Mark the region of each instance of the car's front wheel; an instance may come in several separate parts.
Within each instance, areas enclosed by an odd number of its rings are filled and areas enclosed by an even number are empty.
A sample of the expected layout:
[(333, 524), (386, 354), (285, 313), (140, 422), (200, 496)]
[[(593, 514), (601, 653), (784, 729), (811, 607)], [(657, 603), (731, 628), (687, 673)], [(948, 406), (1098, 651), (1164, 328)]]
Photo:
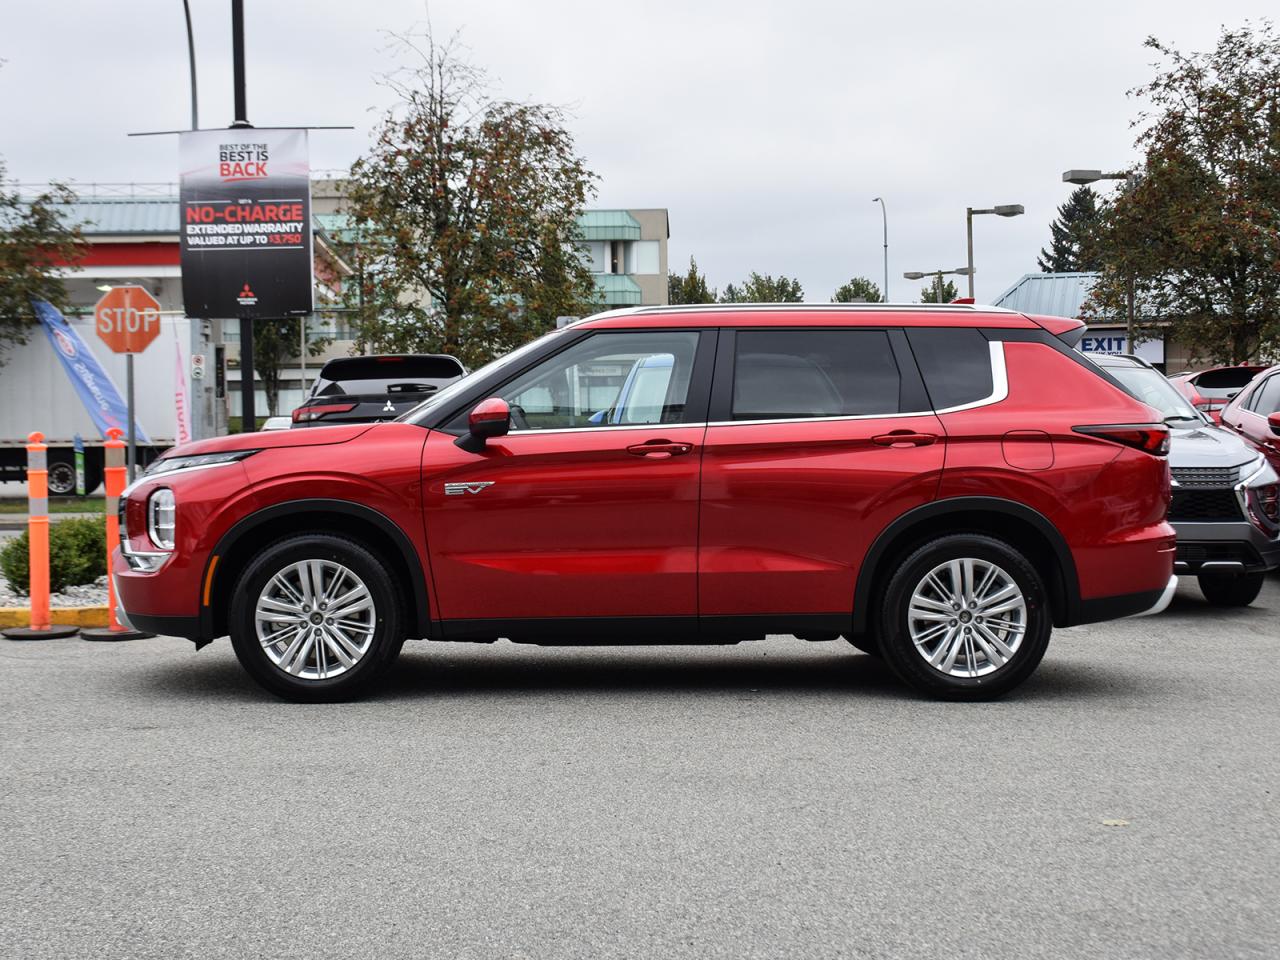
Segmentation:
[(304, 702), (326, 702), (349, 699), (366, 689), (396, 657), (404, 640), (402, 612), (390, 574), (381, 559), (357, 542), (335, 535), (315, 533), (296, 536), (273, 543), (249, 564), (238, 581), (231, 608), (231, 637), (237, 657), (248, 672), (266, 689), (286, 699)]
[(1235, 575), (1211, 574), (1201, 573), (1197, 578), (1202, 594), (1209, 603), (1216, 606), (1246, 606), (1252, 603), (1260, 593), (1264, 580), (1264, 573), (1255, 573)]
[(944, 536), (918, 548), (906, 558), (889, 582), (880, 616), (880, 646), (884, 659), (903, 680), (922, 692), (945, 699), (982, 700), (998, 698), (1025, 680), (1036, 669), (1048, 645), (1052, 626), (1044, 581), (1031, 563), (1012, 545), (977, 533)]

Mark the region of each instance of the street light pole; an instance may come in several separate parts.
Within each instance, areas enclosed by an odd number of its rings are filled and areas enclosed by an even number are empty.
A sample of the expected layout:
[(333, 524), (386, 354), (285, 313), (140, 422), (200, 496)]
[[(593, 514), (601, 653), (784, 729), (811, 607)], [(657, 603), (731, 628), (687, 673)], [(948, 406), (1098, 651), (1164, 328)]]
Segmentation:
[(883, 198), (877, 197), (872, 200), (880, 203), (882, 210), (883, 242), (884, 274), (884, 283), (883, 298), (882, 302), (889, 303), (889, 278), (888, 255), (887, 226), (887, 212)]
[(974, 281), (973, 216), (978, 215), (992, 214), (1007, 218), (1021, 215), (1026, 212), (1024, 206), (1020, 204), (1006, 204), (984, 209), (966, 208), (966, 230), (968, 258), (967, 262), (968, 272), (968, 298), (975, 299)]
[(951, 275), (966, 276), (971, 274), (970, 268), (962, 267), (949, 270), (938, 269), (925, 272), (909, 271), (903, 274), (904, 278), (910, 280), (919, 280), (929, 277), (934, 277), (936, 303), (943, 303), (944, 292), (943, 275)]

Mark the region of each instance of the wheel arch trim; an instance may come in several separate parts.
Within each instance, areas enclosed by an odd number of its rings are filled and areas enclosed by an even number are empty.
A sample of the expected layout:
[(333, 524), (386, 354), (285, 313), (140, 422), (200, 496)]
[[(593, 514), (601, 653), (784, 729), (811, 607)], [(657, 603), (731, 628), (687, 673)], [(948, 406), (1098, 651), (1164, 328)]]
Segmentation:
[(340, 513), (368, 523), (387, 536), (397, 549), (411, 579), (410, 590), (413, 606), (409, 620), (417, 636), (427, 637), (431, 632), (430, 609), (425, 572), (417, 550), (402, 529), (384, 514), (366, 505), (347, 500), (323, 498), (307, 498), (277, 504), (259, 509), (243, 517), (224, 533), (206, 560), (201, 579), (200, 614), (201, 632), (204, 638), (212, 639), (215, 634), (213, 612), (206, 598), (217, 590), (218, 582), (216, 578), (226, 567), (219, 563), (245, 536), (264, 524), (287, 516), (306, 513)]
[(1076, 623), (1080, 616), (1080, 597), (1078, 576), (1073, 555), (1063, 535), (1049, 519), (1034, 509), (1018, 502), (995, 497), (956, 497), (933, 501), (915, 508), (901, 515), (882, 530), (867, 552), (860, 567), (855, 587), (853, 611), (853, 628), (855, 633), (865, 633), (870, 627), (869, 609), (872, 590), (881, 565), (907, 531), (926, 521), (937, 520), (953, 514), (981, 512), (998, 513), (1027, 523), (1043, 536), (1055, 555), (1062, 578), (1065, 608), (1054, 617), (1060, 627)]

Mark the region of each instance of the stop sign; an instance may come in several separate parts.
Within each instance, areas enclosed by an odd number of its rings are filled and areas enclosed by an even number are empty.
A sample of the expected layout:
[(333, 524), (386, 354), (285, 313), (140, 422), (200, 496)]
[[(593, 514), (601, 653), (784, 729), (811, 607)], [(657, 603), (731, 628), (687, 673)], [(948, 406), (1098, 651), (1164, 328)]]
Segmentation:
[(111, 350), (118, 353), (140, 353), (158, 336), (160, 329), (160, 304), (149, 292), (139, 285), (115, 287), (103, 295), (95, 305), (94, 314), (98, 334)]

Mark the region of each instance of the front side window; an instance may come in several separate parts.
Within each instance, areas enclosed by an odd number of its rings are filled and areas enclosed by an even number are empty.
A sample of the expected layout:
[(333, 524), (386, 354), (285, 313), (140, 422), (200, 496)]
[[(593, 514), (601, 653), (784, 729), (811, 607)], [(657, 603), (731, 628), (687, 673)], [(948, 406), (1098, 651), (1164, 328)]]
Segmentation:
[(1280, 410), (1280, 375), (1273, 375), (1254, 390), (1250, 409), (1260, 415), (1265, 417)]
[(699, 334), (695, 331), (650, 331), (595, 334), (552, 357), (510, 382), (496, 393), (511, 405), (513, 430), (565, 429), (620, 425), (679, 423), (683, 418)]
[(877, 330), (740, 330), (736, 333), (732, 416), (733, 420), (765, 420), (896, 414), (900, 409), (901, 378), (887, 333)]

